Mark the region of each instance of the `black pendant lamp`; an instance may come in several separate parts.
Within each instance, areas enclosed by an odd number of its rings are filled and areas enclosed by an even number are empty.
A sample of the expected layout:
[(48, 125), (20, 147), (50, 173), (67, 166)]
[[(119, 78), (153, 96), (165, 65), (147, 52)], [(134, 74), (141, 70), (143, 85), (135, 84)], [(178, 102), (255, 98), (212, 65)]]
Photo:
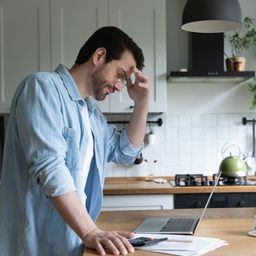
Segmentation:
[(182, 29), (190, 32), (207, 33), (216, 33), (223, 32), (240, 28), (242, 23), (241, 10), (240, 3), (236, 0), (188, 0), (184, 8), (182, 19)]

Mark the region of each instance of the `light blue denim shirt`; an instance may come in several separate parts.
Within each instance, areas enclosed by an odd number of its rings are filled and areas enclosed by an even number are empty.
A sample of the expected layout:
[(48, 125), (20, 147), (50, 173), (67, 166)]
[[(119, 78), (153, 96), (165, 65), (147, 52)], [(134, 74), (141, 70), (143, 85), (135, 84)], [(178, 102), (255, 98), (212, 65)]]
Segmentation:
[[(103, 197), (104, 169), (106, 163), (110, 161), (130, 165), (140, 153), (142, 147), (136, 147), (129, 142), (126, 131), (118, 132), (114, 126), (107, 124), (106, 120), (93, 100), (88, 98), (84, 100), (80, 95), (75, 83), (67, 69), (61, 64), (53, 73), (40, 72), (27, 77), (20, 84), (13, 98), (10, 117), (8, 123), (4, 152), (4, 158), (2, 174), (2, 181), (0, 187), (0, 254), (4, 256), (72, 256), (81, 255), (83, 248), (81, 240), (74, 232), (61, 218), (53, 207), (49, 196), (58, 196), (75, 190), (82, 199), (86, 193), (87, 201), (83, 202), (93, 220), (97, 218), (100, 212)], [(88, 137), (83, 122), (81, 110), (85, 103), (87, 104), (94, 142), (94, 154), (85, 188), (81, 180), (83, 161), (88, 141)]]

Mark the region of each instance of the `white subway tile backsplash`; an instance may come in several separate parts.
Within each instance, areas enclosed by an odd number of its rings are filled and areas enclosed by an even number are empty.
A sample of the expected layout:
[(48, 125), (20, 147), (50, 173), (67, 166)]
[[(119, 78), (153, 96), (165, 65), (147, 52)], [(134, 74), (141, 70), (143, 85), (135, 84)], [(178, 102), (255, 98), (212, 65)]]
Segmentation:
[(172, 127), (178, 127), (178, 115), (176, 114), (167, 114), (166, 117), (166, 126), (167, 128)]
[(177, 151), (172, 153), (167, 153), (165, 158), (164, 162), (165, 166), (167, 161), (167, 164), (169, 164), (173, 166), (177, 166), (179, 164), (178, 157), (178, 153)]
[(175, 171), (176, 169), (175, 174), (183, 174), (192, 173), (190, 172), (191, 168), (190, 170), (190, 165), (186, 165), (180, 164), (175, 168), (174, 169)]
[(112, 176), (115, 177), (123, 176), (127, 176), (127, 171), (126, 173), (127, 167), (120, 164), (114, 164), (111, 166), (112, 172)]
[(205, 136), (205, 127), (201, 126), (202, 127), (196, 126), (197, 127), (192, 126), (191, 129), (191, 139), (194, 140), (201, 140), (199, 139), (203, 140)]
[(183, 140), (190, 140), (191, 138), (191, 129), (190, 127), (186, 127), (182, 126), (178, 128), (178, 139), (182, 141)]
[(190, 127), (191, 125), (191, 116), (187, 114), (182, 114), (178, 116), (178, 123), (179, 127)]
[(216, 127), (208, 126), (209, 127), (205, 127), (205, 139), (216, 139), (217, 135)]
[(205, 141), (204, 150), (205, 154), (210, 153), (211, 153), (211, 154), (216, 152), (217, 148), (216, 140), (208, 139), (206, 140)]
[(215, 114), (209, 114), (205, 115), (205, 126), (216, 126), (217, 118)]
[(177, 140), (178, 138), (178, 126), (174, 127), (167, 127), (166, 130), (166, 140)]
[(250, 127), (251, 129), (250, 125), (245, 127), (246, 126), (240, 125), (235, 125), (237, 126), (232, 126), (228, 127), (230, 128), (230, 138), (231, 140), (237, 138), (244, 139), (245, 141), (246, 133), (246, 128), (249, 128)]
[(136, 165), (134, 165), (127, 167), (126, 171), (127, 177), (143, 176), (147, 176), (149, 175), (149, 171), (146, 164), (144, 163), (146, 162), (142, 162), (142, 164)]
[(164, 116), (164, 122), (161, 127), (153, 125), (147, 128), (153, 130), (157, 137), (155, 145), (145, 145), (143, 152), (143, 157), (148, 160), (139, 165), (134, 165), (127, 167), (111, 163), (107, 165), (106, 176), (143, 176), (152, 174), (158, 176), (192, 173), (202, 173), (207, 175), (211, 175), (217, 172), (219, 165), (223, 158), (221, 151), (223, 145), (227, 142), (234, 143), (240, 146), (242, 153), (248, 151), (252, 152), (252, 124), (244, 125), (240, 122), (244, 116), (251, 120), (255, 115), (244, 113), (221, 113), (177, 114), (166, 113)]
[(240, 113), (239, 114), (235, 113), (236, 114), (229, 114), (229, 125), (231, 126), (238, 125), (242, 125), (242, 117), (245, 115)]
[(195, 126), (204, 126), (204, 115), (202, 114), (195, 114), (191, 115), (191, 123), (192, 127)]
[(230, 114), (218, 114), (217, 117), (217, 126), (226, 126), (230, 125)]
[(178, 140), (168, 140), (166, 143), (166, 153), (172, 153), (170, 154), (174, 153), (178, 153), (179, 149), (178, 151)]
[(191, 140), (179, 140), (178, 143), (178, 153), (187, 154), (189, 154), (191, 151)]
[(204, 153), (204, 145), (205, 147), (204, 143), (205, 144), (203, 140), (198, 139), (196, 140), (192, 140), (191, 143), (191, 153), (197, 153), (201, 155), (202, 153), (203, 151)]
[(217, 130), (217, 139), (229, 140), (230, 138), (230, 127), (228, 126), (220, 126), (216, 128)]

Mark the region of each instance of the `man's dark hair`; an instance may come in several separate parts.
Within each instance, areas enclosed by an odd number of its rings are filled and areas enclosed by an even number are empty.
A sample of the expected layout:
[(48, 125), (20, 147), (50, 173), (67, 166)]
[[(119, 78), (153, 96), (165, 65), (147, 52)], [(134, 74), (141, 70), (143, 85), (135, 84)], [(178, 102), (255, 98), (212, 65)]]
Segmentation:
[(108, 27), (103, 27), (94, 32), (91, 36), (85, 43), (80, 50), (76, 60), (74, 64), (82, 64), (89, 60), (91, 56), (98, 48), (102, 47), (106, 49), (106, 62), (113, 60), (117, 60), (121, 58), (121, 56), (125, 50), (129, 50), (133, 55), (136, 62), (136, 65), (139, 70), (142, 70), (144, 66), (144, 58), (142, 50), (138, 46), (128, 35), (118, 28), (111, 26), (106, 26)]

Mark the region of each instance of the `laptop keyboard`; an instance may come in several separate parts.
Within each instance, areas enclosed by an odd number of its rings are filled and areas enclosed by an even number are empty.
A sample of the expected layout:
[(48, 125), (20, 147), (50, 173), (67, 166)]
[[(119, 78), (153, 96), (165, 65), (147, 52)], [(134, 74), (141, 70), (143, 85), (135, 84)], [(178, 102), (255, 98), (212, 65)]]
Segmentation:
[(193, 230), (193, 228), (196, 224), (197, 223), (197, 219), (191, 218), (170, 218), (161, 230), (161, 232), (167, 232), (171, 230), (172, 231), (184, 231)]

